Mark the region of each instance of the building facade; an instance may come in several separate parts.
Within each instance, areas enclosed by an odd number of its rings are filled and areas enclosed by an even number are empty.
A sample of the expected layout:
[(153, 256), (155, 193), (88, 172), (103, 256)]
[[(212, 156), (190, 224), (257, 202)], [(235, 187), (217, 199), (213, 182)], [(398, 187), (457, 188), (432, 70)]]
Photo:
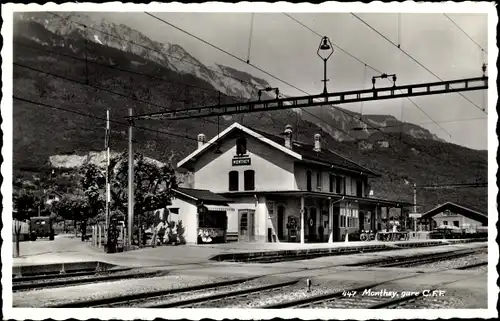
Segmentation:
[(342, 240), (346, 234), (362, 230), (380, 230), (383, 214), (387, 218), (388, 207), (408, 207), (409, 203), (377, 199), (369, 197), (368, 178), (380, 176), (372, 171), (349, 160), (334, 152), (322, 147), (321, 136), (318, 134), (311, 138), (312, 145), (292, 141), (292, 126), (285, 127), (284, 138), (235, 123), (206, 143), (204, 134), (198, 135), (198, 149), (179, 162), (178, 167), (194, 172), (194, 189), (204, 189), (223, 196), (233, 201), (229, 206), (235, 210), (228, 217), (228, 233), (237, 233), (239, 241), (260, 242), (329, 242)]
[(488, 225), (488, 218), (487, 214), (478, 211), (452, 202), (447, 202), (430, 210), (422, 215), (419, 223), (422, 224), (424, 230), (430, 231), (439, 226), (450, 226), (462, 229), (472, 233), (476, 232), (480, 227), (484, 227)]
[(173, 194), (170, 205), (166, 207), (167, 210), (159, 210), (159, 217), (173, 225), (173, 228), (181, 242), (187, 244), (219, 243), (227, 241), (227, 228), (228, 214), (235, 210), (227, 205), (230, 200), (206, 190), (185, 188), (177, 188), (172, 190)]

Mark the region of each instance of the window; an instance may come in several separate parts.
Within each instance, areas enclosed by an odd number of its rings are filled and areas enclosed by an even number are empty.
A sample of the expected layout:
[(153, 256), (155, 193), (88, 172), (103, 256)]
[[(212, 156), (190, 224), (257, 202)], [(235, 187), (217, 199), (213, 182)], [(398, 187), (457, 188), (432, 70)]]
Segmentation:
[(333, 193), (334, 192), (334, 188), (335, 176), (332, 174), (330, 174), (329, 177), (329, 192)]
[(456, 227), (461, 227), (459, 225), (459, 221), (453, 221), (453, 225)]
[(238, 179), (238, 171), (232, 171), (230, 172), (229, 173), (229, 191), (238, 191), (239, 184)]
[(307, 187), (306, 185), (307, 191), (311, 191), (312, 189), (312, 172), (310, 170), (306, 170), (306, 181)]
[(199, 228), (222, 228), (226, 227), (227, 222), (226, 221), (226, 217), (225, 212), (217, 211), (209, 211), (207, 212), (198, 214), (198, 224)]
[(362, 187), (363, 183), (361, 179), (357, 179), (356, 182), (356, 195), (357, 197), (361, 197), (363, 196), (362, 193)]
[(340, 227), (345, 227), (344, 224), (345, 217), (343, 213), (341, 213), (340, 218)]
[(241, 137), (236, 140), (237, 151), (237, 155), (242, 155), (246, 154), (247, 150), (246, 143), (246, 139), (245, 137)]
[(317, 173), (317, 189), (320, 190), (321, 190), (322, 186), (322, 173), (323, 172), (319, 171)]
[(179, 208), (168, 208), (168, 211), (172, 214), (179, 214)]
[(252, 170), (246, 170), (244, 173), (244, 190), (254, 190), (255, 188), (255, 172)]
[(336, 179), (336, 193), (338, 193), (338, 194), (342, 193), (343, 178), (339, 176), (337, 176)]
[(443, 225), (448, 225), (448, 221), (443, 221)]

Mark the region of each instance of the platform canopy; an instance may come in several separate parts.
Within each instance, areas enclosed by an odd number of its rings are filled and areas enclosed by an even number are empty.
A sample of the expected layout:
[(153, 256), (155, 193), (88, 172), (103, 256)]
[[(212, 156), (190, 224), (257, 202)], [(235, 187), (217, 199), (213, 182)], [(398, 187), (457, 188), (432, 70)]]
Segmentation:
[(423, 214), (421, 219), (429, 219), (437, 214), (442, 213), (446, 211), (449, 211), (453, 213), (462, 215), (469, 218), (477, 221), (485, 225), (489, 224), (488, 223), (488, 218), (487, 214), (479, 212), (478, 210), (474, 210), (464, 206), (450, 202), (446, 203), (438, 206)]

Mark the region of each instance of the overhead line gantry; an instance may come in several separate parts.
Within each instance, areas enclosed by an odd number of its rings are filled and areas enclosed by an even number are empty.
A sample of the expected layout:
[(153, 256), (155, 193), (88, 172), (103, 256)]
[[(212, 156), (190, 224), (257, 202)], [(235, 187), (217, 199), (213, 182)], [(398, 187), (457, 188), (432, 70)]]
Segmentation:
[(445, 81), (395, 86), (397, 85), (386, 87), (328, 93), (293, 97), (278, 98), (272, 99), (233, 103), (183, 109), (143, 114), (126, 117), (130, 120), (163, 119), (174, 120), (190, 119), (258, 112), (263, 112), (287, 109), (329, 105), (334, 105), (370, 101), (393, 99), (411, 97), (435, 95), (488, 89), (488, 76), (469, 78)]

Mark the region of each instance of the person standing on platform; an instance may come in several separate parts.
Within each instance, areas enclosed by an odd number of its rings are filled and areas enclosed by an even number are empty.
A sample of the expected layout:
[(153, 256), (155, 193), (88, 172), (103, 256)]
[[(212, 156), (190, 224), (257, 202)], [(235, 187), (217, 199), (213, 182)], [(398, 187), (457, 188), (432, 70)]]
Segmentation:
[(167, 226), (165, 220), (161, 220), (159, 224), (157, 225), (155, 230), (159, 240), (160, 244), (163, 244), (164, 242), (165, 233)]

